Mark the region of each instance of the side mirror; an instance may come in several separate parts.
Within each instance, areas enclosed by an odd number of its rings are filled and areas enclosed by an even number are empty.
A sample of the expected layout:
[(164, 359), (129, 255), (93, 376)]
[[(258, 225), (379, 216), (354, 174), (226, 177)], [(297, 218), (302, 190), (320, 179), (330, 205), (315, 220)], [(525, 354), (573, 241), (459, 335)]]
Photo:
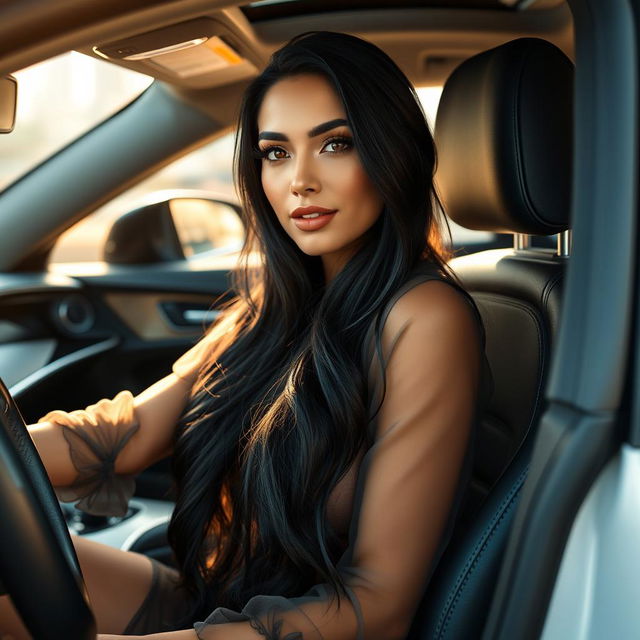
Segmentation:
[(15, 123), (16, 108), (17, 102), (17, 79), (9, 74), (8, 76), (0, 77), (0, 133), (9, 133), (13, 130)]
[(103, 252), (103, 259), (110, 264), (149, 264), (180, 260), (205, 252), (226, 253), (240, 250), (245, 234), (239, 206), (231, 202), (198, 195), (180, 195), (145, 205), (124, 214), (111, 227)]

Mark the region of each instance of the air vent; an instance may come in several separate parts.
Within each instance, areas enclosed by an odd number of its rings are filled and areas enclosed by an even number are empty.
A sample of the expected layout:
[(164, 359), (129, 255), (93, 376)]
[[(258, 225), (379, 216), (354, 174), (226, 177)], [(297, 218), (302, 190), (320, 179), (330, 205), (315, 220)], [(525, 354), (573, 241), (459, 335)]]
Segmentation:
[(65, 331), (75, 335), (87, 333), (94, 326), (95, 320), (95, 312), (90, 302), (82, 296), (76, 294), (67, 296), (62, 299), (55, 304), (54, 313), (54, 318), (57, 324)]

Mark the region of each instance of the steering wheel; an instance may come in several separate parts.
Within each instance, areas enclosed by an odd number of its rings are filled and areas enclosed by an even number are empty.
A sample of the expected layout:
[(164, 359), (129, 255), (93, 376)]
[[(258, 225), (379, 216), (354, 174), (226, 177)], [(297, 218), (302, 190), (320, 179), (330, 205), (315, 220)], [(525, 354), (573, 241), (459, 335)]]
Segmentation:
[(2, 585), (9, 594), (26, 627), (35, 638), (46, 640), (96, 640), (96, 628), (86, 589), (74, 547), (56, 497), (44, 468), (21, 415), (5, 384), (0, 379), (0, 578)]

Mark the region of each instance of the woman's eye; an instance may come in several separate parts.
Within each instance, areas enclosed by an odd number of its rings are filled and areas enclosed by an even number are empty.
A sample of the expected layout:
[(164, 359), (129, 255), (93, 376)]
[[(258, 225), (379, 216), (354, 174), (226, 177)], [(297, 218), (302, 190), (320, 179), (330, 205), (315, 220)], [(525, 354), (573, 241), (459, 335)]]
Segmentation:
[(325, 149), (331, 153), (341, 153), (349, 150), (353, 146), (351, 140), (343, 138), (336, 139), (330, 140), (324, 145), (324, 149)]
[(284, 149), (277, 147), (272, 147), (265, 150), (264, 155), (265, 158), (271, 161), (279, 160), (287, 157), (287, 153)]

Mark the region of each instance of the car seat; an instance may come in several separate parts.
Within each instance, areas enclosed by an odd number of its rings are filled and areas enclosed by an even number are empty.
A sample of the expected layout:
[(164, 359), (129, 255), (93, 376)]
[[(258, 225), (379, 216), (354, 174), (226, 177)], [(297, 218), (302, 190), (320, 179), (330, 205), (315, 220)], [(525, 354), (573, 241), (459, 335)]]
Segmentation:
[[(450, 542), (436, 566), (414, 618), (407, 640), (458, 639), (470, 640), (482, 636), (509, 531), (530, 460), (537, 422), (544, 404), (544, 388), (561, 308), (562, 281), (567, 259), (572, 163), (573, 64), (558, 48), (544, 40), (523, 37), (467, 59), (452, 74), (444, 88), (436, 120), (435, 133), (438, 160), (436, 184), (447, 215), (465, 228), (515, 234), (514, 248), (484, 251), (452, 260), (450, 264), (478, 305), (486, 330), (486, 351), (493, 375), (494, 395), (477, 431), (472, 476)], [(529, 236), (560, 234), (562, 251), (528, 247)]]

